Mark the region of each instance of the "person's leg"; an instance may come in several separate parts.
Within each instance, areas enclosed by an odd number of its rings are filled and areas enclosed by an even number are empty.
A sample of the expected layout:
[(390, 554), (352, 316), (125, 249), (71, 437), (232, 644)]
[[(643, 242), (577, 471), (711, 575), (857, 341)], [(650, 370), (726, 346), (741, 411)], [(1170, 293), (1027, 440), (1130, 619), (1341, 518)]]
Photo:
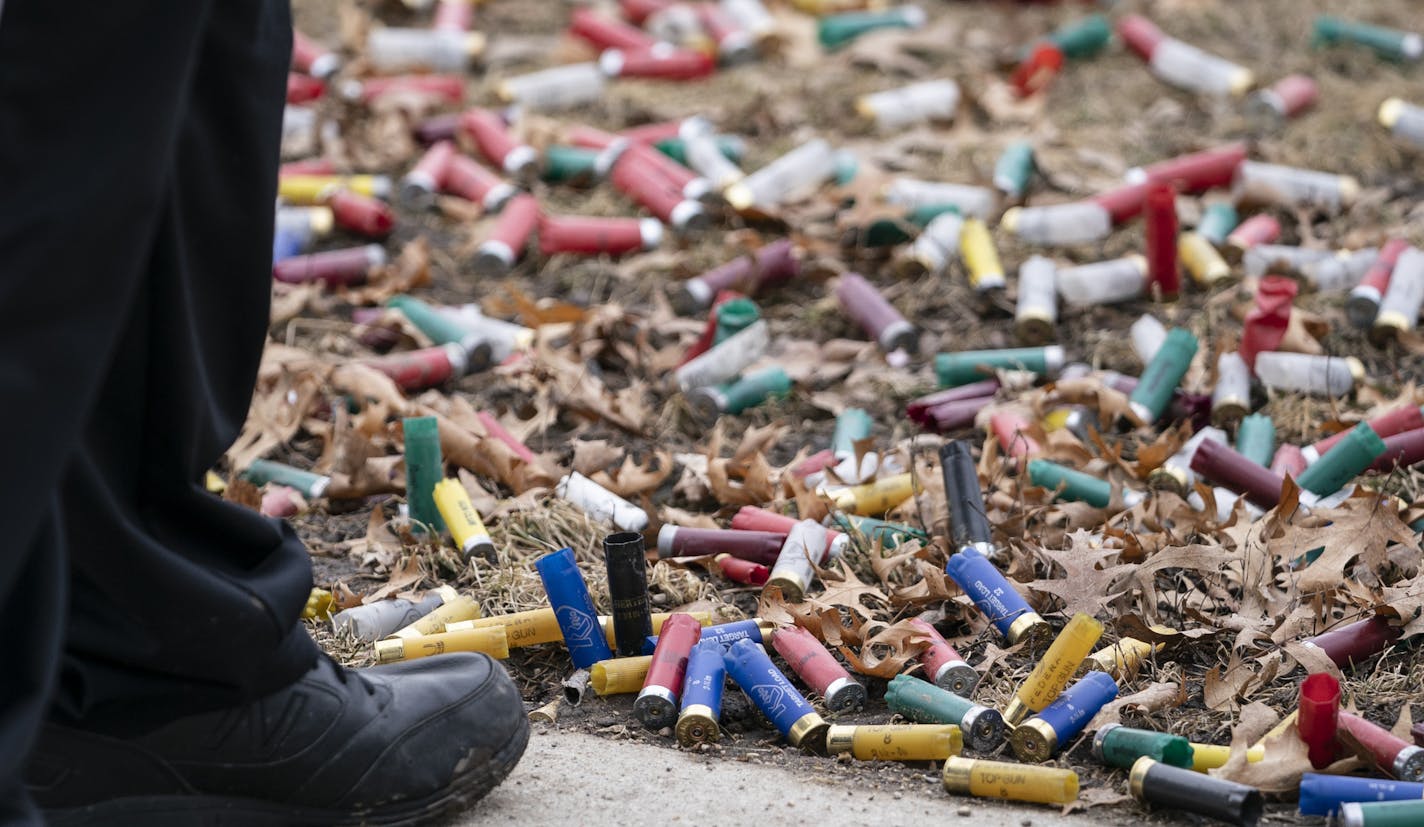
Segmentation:
[(310, 668), (318, 652), (298, 620), (311, 588), (310, 556), (288, 525), (207, 493), (201, 480), (235, 438), (246, 415), (268, 323), (273, 202), (291, 25), (284, 2), (216, 2), (201, 33), (150, 266), (82, 441), (61, 488), (72, 566), (72, 609), (56, 700), (56, 718), (92, 729), (139, 731), (183, 714), (234, 705), (289, 685)]
[(38, 819), (22, 793), (21, 768), (50, 702), (66, 605), (66, 556), (58, 514), (57, 486), (96, 396), (133, 297), (147, 267), (170, 157), (177, 142), (179, 102), (184, 96), (206, 3), (131, 2), (90, 4), (81, 9), (47, 0), (7, 0), (0, 8), (0, 339), (0, 430), (9, 435), (0, 497), (6, 504), (6, 550), (0, 554), (0, 631), (7, 639), (5, 665), (0, 670), (0, 824)]
[(223, 502), (202, 490), (200, 478), (236, 434), (248, 404), (266, 323), (272, 204), (290, 23), (282, 0), (221, 0), (209, 8), (200, 33), (147, 269), (127, 315), (104, 386), (61, 490), (73, 572), (71, 617), (55, 709), (29, 765), (30, 790), (55, 823), (202, 824), (220, 811), (243, 823), (329, 823), (357, 815), (385, 823), (416, 823), (479, 798), (507, 774), (523, 750), (529, 728), (517, 693), (503, 669), (484, 656), (457, 655), (352, 674), (322, 659), (296, 619), (310, 588), (309, 560), (287, 525)]

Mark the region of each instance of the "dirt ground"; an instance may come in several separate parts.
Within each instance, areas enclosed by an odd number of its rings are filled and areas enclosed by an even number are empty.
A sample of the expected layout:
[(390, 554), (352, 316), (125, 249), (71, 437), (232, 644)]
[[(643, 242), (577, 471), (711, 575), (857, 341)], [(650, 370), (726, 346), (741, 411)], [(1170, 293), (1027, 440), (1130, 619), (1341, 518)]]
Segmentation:
[[(1320, 11), (1417, 29), (1421, 21), (1411, 0), (1369, 2), (1178, 0), (1119, 3), (1112, 11), (1142, 10), (1175, 36), (1255, 69), (1265, 81), (1299, 70), (1315, 76), (1322, 94), (1315, 110), (1277, 130), (1257, 130), (1235, 104), (1194, 98), (1154, 81), (1140, 60), (1116, 43), (1097, 58), (1070, 64), (1044, 96), (1016, 106), (995, 91), (1016, 48), (1092, 9), (1092, 5), (938, 1), (922, 3), (932, 19), (924, 33), (905, 40), (878, 38), (829, 56), (790, 48), (784, 56), (729, 69), (695, 85), (620, 80), (599, 103), (557, 115), (555, 121), (611, 129), (699, 114), (748, 142), (743, 169), (754, 170), (814, 133), (893, 172), (934, 180), (987, 184), (1000, 149), (1013, 140), (1032, 139), (1040, 168), (1029, 203), (1070, 201), (1112, 185), (1130, 167), (1231, 140), (1249, 140), (1253, 158), (1355, 175), (1366, 189), (1357, 206), (1340, 216), (1277, 211), (1288, 244), (1357, 248), (1399, 234), (1424, 243), (1419, 159), (1373, 121), (1379, 101), (1392, 95), (1424, 103), (1424, 76), (1418, 66), (1390, 64), (1358, 50), (1308, 48), (1310, 22)], [(987, 305), (968, 288), (962, 270), (909, 282), (895, 279), (884, 252), (844, 247), (831, 191), (789, 213), (785, 222), (753, 222), (724, 215), (708, 235), (625, 260), (528, 257), (506, 282), (482, 281), (471, 269), (469, 251), (491, 219), (404, 211), (389, 250), (421, 236), (430, 241), (432, 280), (418, 295), (446, 303), (500, 301), (516, 288), (531, 297), (624, 311), (583, 365), (611, 391), (631, 393), (648, 416), (635, 428), (568, 412), (544, 419), (530, 384), (501, 373), (470, 375), (442, 390), (519, 428), (531, 448), (559, 469), (573, 467), (576, 441), (604, 441), (641, 464), (658, 454), (701, 453), (709, 432), (634, 354), (686, 344), (702, 324), (628, 321), (658, 318), (675, 283), (726, 260), (752, 244), (790, 234), (807, 252), (807, 277), (758, 303), (779, 337), (818, 343), (865, 338), (829, 297), (828, 279), (849, 268), (865, 273), (923, 332), (922, 353), (1012, 345), (1013, 293)], [(786, 749), (739, 692), (726, 692), (725, 741), (704, 755), (682, 755), (670, 737), (638, 728), (628, 698), (590, 698), (535, 735), (524, 765), (467, 823), (589, 823), (587, 806), (619, 801), (618, 820), (640, 825), (708, 811), (667, 805), (680, 792), (742, 822), (821, 824), (932, 817), (972, 824), (1130, 824), (1159, 818), (1122, 799), (1125, 774), (1102, 770), (1079, 739), (1056, 762), (1081, 773), (1091, 812), (1059, 819), (1050, 811), (1008, 809), (947, 796), (927, 767), (843, 763)], [(781, 426), (764, 451), (775, 466), (827, 442), (838, 407), (859, 406), (873, 414), (877, 443), (895, 446), (916, 435), (903, 403), (934, 388), (926, 359), (903, 371), (887, 371), (843, 387), (818, 387), (722, 421), (731, 445), (755, 429)], [(537, 605), (528, 564), (537, 553), (573, 545), (587, 573), (597, 571), (599, 528), (542, 499), (490, 523), (504, 556), (500, 567), (462, 566), (449, 553), (420, 548), (423, 587), (445, 580), (476, 590), (488, 615)], [(1205, 342), (1234, 333), (1233, 299), (1190, 289), (1174, 304), (1133, 303), (1064, 314), (1057, 335), (1075, 360), (1136, 375), (1141, 369), (1124, 333), (1141, 312), (1194, 328)], [(368, 591), (386, 584), (397, 565), (361, 543), (373, 523), (395, 515), (396, 498), (376, 496), (320, 503), (293, 521), (313, 550), (317, 584)], [(587, 56), (560, 36), (570, 5), (489, 0), (476, 13), (491, 42), (486, 69), (471, 75), (469, 102), (489, 105), (497, 78)], [(1200, 689), (1208, 670), (1233, 658), (1229, 639), (1211, 639), (1148, 666), (1127, 691), (1170, 680), (1191, 688), (1185, 705), (1125, 716), (1124, 722), (1225, 744), (1236, 715), (1205, 707)], [(956, 78), (967, 96), (952, 127), (872, 135), (853, 116), (856, 95), (929, 77)], [(1424, 371), (1423, 359), (1398, 345), (1380, 349), (1343, 321), (1340, 296), (1303, 295), (1296, 305), (1333, 323), (1321, 342), (1327, 352), (1361, 358), (1379, 401), (1408, 392)], [(1420, 720), (1424, 662), (1407, 646), (1345, 682), (1360, 708), (1391, 724), (1407, 702)], [(347, 303), (339, 298), (273, 325), (273, 338), (334, 357), (363, 354)], [(370, 15), (393, 25), (425, 23), (393, 3), (373, 7), (337, 0), (295, 0), (298, 27), (333, 46)], [(756, 611), (756, 595), (747, 589), (708, 589), (705, 577), (681, 571), (655, 591), (662, 605), (717, 609), (730, 619)], [(558, 646), (515, 651), (507, 663), (532, 711), (555, 697), (569, 660)], [(1295, 396), (1264, 400), (1282, 440), (1305, 444), (1324, 435), (1323, 425), (1370, 406), (1337, 411)], [(632, 205), (605, 186), (589, 190), (541, 185), (535, 191), (550, 210), (595, 215), (633, 215)], [(360, 131), (365, 113), (332, 104), (326, 109), (380, 160), (360, 170), (401, 175), (417, 148), (395, 149)], [(1061, 262), (1088, 262), (1140, 250), (1140, 223), (1096, 244), (1054, 252)], [(1033, 664), (1016, 651), (985, 678), (982, 703), (1002, 702)], [(972, 664), (998, 651), (992, 631), (939, 614)], [(649, 498), (658, 504), (725, 520), (736, 509), (674, 491), (674, 473)], [(307, 468), (323, 459), (324, 438), (304, 431), (271, 456)], [(369, 663), (370, 653), (314, 625), (314, 634), (350, 664)], [(1414, 502), (1424, 493), (1424, 474), (1398, 474), (1378, 484)], [(872, 704), (847, 722), (885, 722), (884, 680), (867, 679)], [(1295, 682), (1281, 679), (1255, 697), (1282, 711), (1294, 706)], [(1031, 250), (996, 231), (1001, 256), (1011, 273)], [(1270, 806), (1270, 823), (1304, 823), (1288, 800)], [(780, 6), (777, 17), (803, 37), (811, 19)], [(485, 480), (490, 503), (508, 503), (512, 491)], [(944, 517), (930, 514), (914, 521), (931, 530)], [(1185, 198), (1183, 215), (1200, 211), (1201, 200)], [(621, 808), (635, 786), (643, 806)]]

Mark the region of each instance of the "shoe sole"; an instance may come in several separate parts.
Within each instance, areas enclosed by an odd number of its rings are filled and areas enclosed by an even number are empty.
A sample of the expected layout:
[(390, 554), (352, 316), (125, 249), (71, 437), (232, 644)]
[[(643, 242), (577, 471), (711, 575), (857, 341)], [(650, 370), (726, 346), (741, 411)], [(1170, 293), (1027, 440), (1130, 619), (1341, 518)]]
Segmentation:
[(446, 787), (422, 799), (404, 801), (363, 812), (347, 812), (301, 807), (284, 807), (278, 804), (251, 799), (216, 796), (162, 796), (116, 799), (87, 807), (45, 812), (52, 827), (116, 827), (120, 825), (142, 825), (146, 827), (353, 827), (416, 827), (433, 824), (473, 806), (508, 777), (524, 752), (531, 734), (528, 718), (520, 714), (517, 726), (505, 743), (486, 760), (472, 762), (472, 767), (456, 775)]

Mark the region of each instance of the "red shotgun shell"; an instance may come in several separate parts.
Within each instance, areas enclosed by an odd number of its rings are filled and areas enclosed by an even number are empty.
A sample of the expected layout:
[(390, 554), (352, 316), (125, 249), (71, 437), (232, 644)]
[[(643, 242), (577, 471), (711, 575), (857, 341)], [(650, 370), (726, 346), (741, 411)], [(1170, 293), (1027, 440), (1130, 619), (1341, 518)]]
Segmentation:
[(766, 286), (793, 278), (800, 273), (800, 262), (792, 242), (788, 239), (780, 239), (764, 246), (752, 254), (740, 256), (683, 284), (683, 289), (674, 293), (673, 301), (680, 313), (687, 314), (708, 306), (721, 290), (735, 289), (753, 297)]
[(1298, 291), (1298, 285), (1294, 280), (1281, 276), (1269, 275), (1262, 278), (1256, 292), (1256, 305), (1247, 315), (1243, 324), (1243, 334), (1237, 350), (1243, 360), (1253, 371), (1257, 355), (1262, 352), (1275, 351), (1283, 339), (1288, 325), (1293, 303)]
[(321, 97), (325, 90), (325, 84), (322, 80), (303, 74), (293, 72), (288, 74), (286, 100), (288, 104), (299, 104), (308, 103)]
[(335, 162), (329, 158), (312, 158), (282, 164), (279, 169), (279, 178), (285, 176), (312, 175), (320, 176), (337, 174), (338, 168)]
[(867, 699), (864, 687), (852, 679), (849, 673), (814, 635), (799, 626), (779, 628), (772, 635), (772, 645), (802, 681), (814, 691), (822, 695), (828, 708), (833, 711), (861, 708)]
[(1140, 15), (1130, 14), (1119, 19), (1116, 28), (1120, 39), (1143, 60), (1150, 60), (1158, 45), (1164, 40), (1165, 36), (1155, 24)]
[(490, 232), (490, 236), (478, 248), (474, 262), (474, 269), (482, 275), (491, 276), (502, 275), (510, 271), (516, 262), (521, 259), (529, 240), (540, 220), (539, 204), (533, 195), (522, 194), (512, 199), (503, 209)]
[(472, 29), (474, 21), (474, 0), (439, 0), (436, 7), (432, 24), (432, 28), (437, 30), (467, 32)]
[(1247, 250), (1258, 245), (1271, 243), (1278, 239), (1281, 233), (1281, 227), (1277, 219), (1270, 215), (1262, 213), (1252, 216), (1241, 223), (1228, 235), (1224, 252), (1234, 263), (1239, 261)]
[[(743, 506), (733, 518), (731, 525), (733, 529), (741, 531), (764, 531), (786, 535), (798, 523), (796, 519), (753, 506)], [(828, 529), (826, 554), (834, 556), (849, 543), (849, 538), (842, 532)]]
[(1337, 628), (1304, 640), (1304, 644), (1321, 649), (1341, 669), (1368, 660), (1381, 652), (1402, 635), (1402, 628), (1392, 625), (1384, 616), (1375, 616)]
[(1282, 443), (1277, 449), (1271, 463), (1270, 468), (1272, 472), (1282, 476), (1297, 477), (1308, 465), (1300, 447), (1290, 443)]
[(536, 458), (532, 451), (504, 428), (494, 416), (485, 411), (478, 411), (477, 417), (486, 430), (489, 436), (503, 443), (525, 462), (529, 464), (536, 464)]
[(1134, 218), (1142, 212), (1147, 188), (1145, 183), (1125, 185), (1093, 196), (1089, 200), (1099, 205), (1108, 211), (1114, 224), (1121, 224)]
[(939, 687), (967, 699), (980, 678), (978, 674), (932, 625), (918, 618), (912, 618), (909, 623), (917, 632), (930, 639), (930, 646), (921, 653), (920, 658), (926, 676)]
[(663, 222), (684, 233), (704, 230), (709, 223), (708, 216), (700, 204), (685, 198), (681, 189), (645, 154), (657, 151), (643, 145), (629, 146), (614, 162), (608, 177), (615, 188), (635, 201)]
[(982, 410), (993, 402), (994, 396), (986, 396), (977, 398), (961, 399), (941, 403), (925, 409), (920, 423), (925, 429), (935, 433), (948, 433), (972, 426)]
[(542, 216), (539, 221), (539, 244), (541, 253), (546, 256), (562, 253), (576, 253), (588, 255), (617, 255), (653, 249), (662, 242), (662, 225), (654, 219), (584, 217), (580, 216)]
[(1141, 170), (1138, 177), (1147, 182), (1171, 184), (1177, 191), (1188, 194), (1197, 194), (1213, 188), (1230, 186), (1237, 170), (1246, 158), (1247, 146), (1238, 142), (1207, 150), (1180, 156), (1149, 165)]
[(415, 95), (432, 97), (447, 103), (456, 104), (463, 102), (465, 89), (465, 80), (462, 76), (445, 74), (425, 74), (370, 78), (359, 81), (349, 81), (340, 86), (344, 98), (370, 103), (389, 95)]
[(575, 125), (565, 132), (563, 138), (569, 145), (587, 149), (606, 150), (619, 140), (619, 135), (585, 125)]
[(1385, 450), (1371, 465), (1371, 470), (1382, 472), (1392, 470), (1395, 466), (1408, 467), (1424, 461), (1424, 428), (1417, 428), (1384, 438)]
[(1028, 97), (1047, 87), (1050, 83), (1062, 70), (1065, 60), (1062, 50), (1052, 43), (1045, 41), (1035, 45), (1029, 54), (1015, 70), (1009, 80), (1019, 97)]
[[(1409, 403), (1368, 420), (1369, 427), (1383, 439), (1424, 428), (1424, 413), (1418, 405)], [(1348, 428), (1303, 449), (1307, 461), (1313, 463), (1349, 434)], [(1392, 458), (1387, 462), (1386, 467), (1392, 467), (1394, 463)]]
[(460, 123), (461, 113), (442, 113), (425, 119), (415, 126), (414, 131), (415, 136), (422, 145), (428, 146), (443, 140), (454, 140), (461, 130)]
[(456, 154), (455, 145), (447, 140), (433, 144), (410, 171), (401, 180), (399, 194), (401, 202), (409, 206), (425, 209), (434, 203), (434, 195), (445, 188), (449, 169)]
[(1150, 287), (1162, 298), (1175, 298), (1180, 292), (1180, 276), (1177, 253), (1178, 220), (1176, 210), (1176, 191), (1170, 183), (1152, 181), (1148, 186), (1144, 202), (1145, 249)]
[(715, 555), (714, 561), (722, 575), (735, 582), (753, 586), (764, 586), (769, 577), (770, 569), (764, 565), (735, 557), (727, 553)]
[(574, 36), (582, 39), (594, 46), (600, 52), (607, 49), (644, 50), (653, 47), (658, 42), (639, 28), (608, 17), (588, 8), (577, 8), (571, 13), (569, 31)]
[(619, 7), (624, 16), (635, 25), (642, 25), (648, 17), (674, 4), (675, 0), (619, 0)]
[(890, 353), (901, 350), (912, 353), (918, 350), (918, 334), (914, 326), (909, 322), (860, 274), (851, 272), (842, 276), (835, 290), (837, 298), (843, 310), (867, 333), (877, 342), (883, 352)]
[(386, 203), (373, 197), (343, 189), (336, 189), (326, 199), (326, 205), (331, 208), (336, 225), (365, 236), (375, 238), (383, 238), (393, 230), (396, 222), (395, 214)]
[(372, 244), (366, 246), (333, 250), (290, 257), (273, 264), (273, 275), (275, 280), (286, 283), (299, 284), (319, 281), (329, 286), (350, 286), (365, 283), (372, 268), (386, 264), (386, 252), (380, 245)]
[(340, 66), (340, 61), (335, 53), (294, 29), (293, 32), (292, 67), (295, 71), (305, 73), (320, 79), (325, 79), (334, 73)]
[(1026, 432), (1033, 423), (1031, 419), (1018, 410), (1000, 410), (991, 415), (989, 424), (1005, 455), (1021, 459), (1034, 456), (1041, 452), (1042, 446)]
[(1279, 504), (1284, 479), (1270, 470), (1251, 461), (1229, 446), (1210, 440), (1204, 440), (1197, 448), (1190, 461), (1190, 469), (1243, 496), (1250, 502), (1266, 510)]
[(665, 524), (659, 531), (657, 545), (659, 558), (697, 556), (725, 553), (737, 558), (769, 566), (774, 564), (787, 535), (783, 532), (752, 530), (704, 529)]
[(698, 642), (701, 632), (701, 623), (690, 614), (676, 613), (667, 618), (660, 630), (644, 684), (634, 703), (635, 714), (646, 727), (656, 729), (673, 725), (676, 720), (688, 659), (693, 646)]
[(812, 475), (837, 465), (839, 461), (834, 452), (829, 449), (825, 449), (808, 457), (792, 467), (791, 472), (793, 476), (803, 480)]
[(362, 363), (388, 376), (405, 391), (412, 392), (423, 390), (441, 385), (453, 377), (464, 373), (466, 362), (465, 351), (457, 344), (448, 344), (366, 360)]
[(533, 148), (520, 142), (510, 131), (504, 121), (498, 114), (486, 109), (470, 109), (461, 115), (460, 125), (482, 155), (492, 163), (499, 167), (507, 174), (520, 178), (532, 178), (537, 174), (538, 154)]
[(487, 212), (498, 212), (519, 190), (473, 159), (462, 155), (456, 155), (451, 161), (447, 170), (443, 191), (482, 205)]
[(631, 77), (670, 80), (691, 80), (708, 76), (714, 72), (717, 64), (704, 53), (683, 49), (652, 48), (643, 50), (629, 51), (618, 49), (608, 49), (601, 54), (598, 61), (599, 67), (609, 77)]
[(1308, 747), (1308, 756), (1312, 766), (1319, 771), (1335, 760), (1337, 728), (1339, 723), (1341, 691), (1338, 681), (1328, 673), (1316, 673), (1308, 676), (1300, 685), (1298, 706), (1297, 727), (1301, 739)]
[(998, 379), (986, 379), (978, 382), (938, 391), (908, 402), (906, 409), (907, 416), (914, 421), (923, 423), (925, 414), (929, 409), (946, 403), (994, 396), (1000, 388)]
[(1402, 781), (1417, 782), (1424, 780), (1424, 748), (1413, 745), (1393, 735), (1390, 731), (1354, 714), (1341, 712), (1339, 716), (1339, 728), (1347, 733), (1363, 753), (1362, 757), (1372, 761), (1378, 769)]

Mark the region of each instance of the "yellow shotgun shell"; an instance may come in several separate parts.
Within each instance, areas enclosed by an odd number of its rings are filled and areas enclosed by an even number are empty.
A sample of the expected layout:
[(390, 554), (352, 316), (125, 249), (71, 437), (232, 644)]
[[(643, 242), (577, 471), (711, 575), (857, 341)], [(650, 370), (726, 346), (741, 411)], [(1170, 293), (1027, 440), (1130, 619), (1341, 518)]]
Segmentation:
[(1077, 799), (1079, 780), (1076, 772), (1045, 766), (970, 759), (955, 756), (946, 760), (941, 779), (946, 790), (952, 793), (1058, 805), (1069, 803)]
[(1062, 692), (1103, 633), (1103, 625), (1088, 615), (1080, 613), (1074, 616), (1057, 637), (1019, 688), (1004, 713), (1004, 720), (1012, 726), (1016, 726), (1033, 714), (1041, 711), (1054, 701)]
[(428, 636), (446, 632), (448, 625), (457, 622), (478, 619), (481, 615), (481, 610), (477, 601), (472, 597), (461, 595), (447, 602), (405, 627), (394, 632), (390, 637), (411, 638)]
[(451, 652), (481, 652), (499, 659), (507, 658), (509, 652), (506, 637), (501, 627), (441, 633), (419, 637), (390, 638), (376, 642), (375, 649), (378, 662), (385, 663), (416, 659)]
[(590, 684), (596, 693), (601, 696), (637, 693), (643, 688), (652, 659), (650, 655), (609, 659), (595, 663), (590, 669)]
[(827, 735), (827, 752), (832, 755), (848, 751), (855, 759), (869, 761), (901, 761), (944, 760), (959, 754), (963, 746), (961, 727), (950, 724), (907, 724), (903, 725), (873, 725), (869, 726), (831, 725)]
[(873, 516), (887, 512), (902, 503), (919, 490), (912, 474), (904, 473), (880, 479), (875, 482), (854, 486), (835, 493), (834, 498), (837, 509), (861, 516)]

